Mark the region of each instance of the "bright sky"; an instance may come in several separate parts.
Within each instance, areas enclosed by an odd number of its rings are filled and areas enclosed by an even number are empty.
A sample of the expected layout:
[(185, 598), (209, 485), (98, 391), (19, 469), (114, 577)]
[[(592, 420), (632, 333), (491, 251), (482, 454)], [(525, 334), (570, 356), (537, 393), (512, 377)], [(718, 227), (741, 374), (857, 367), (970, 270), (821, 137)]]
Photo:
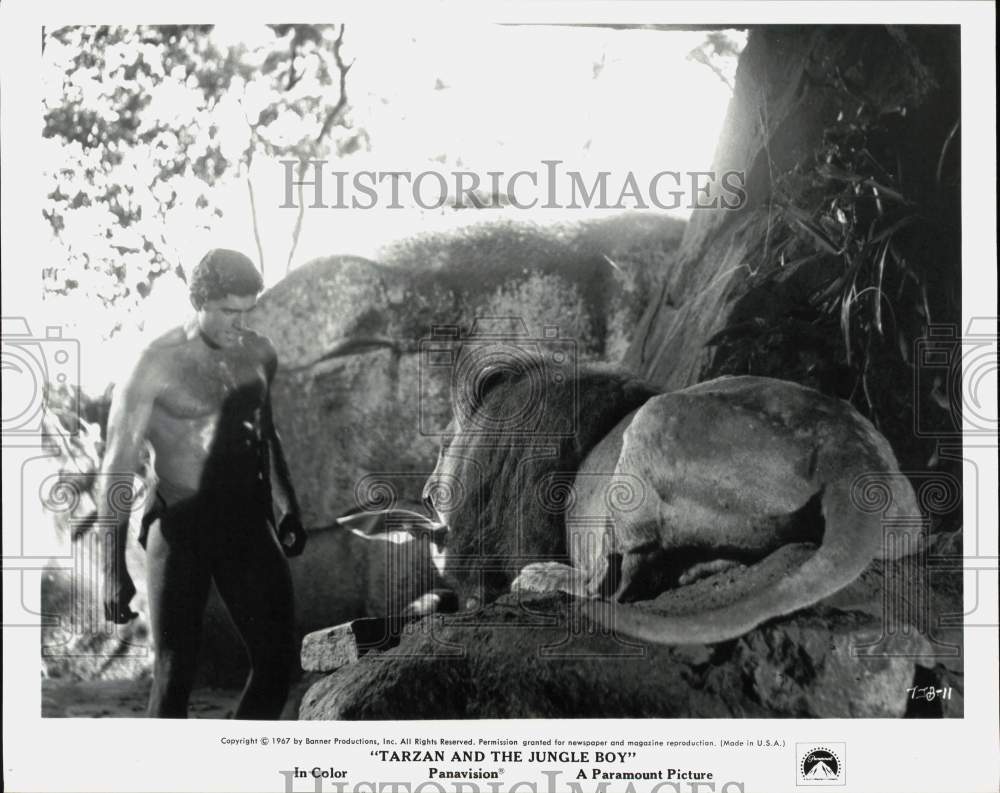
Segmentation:
[[(472, 170), (476, 172), (538, 170), (542, 159), (562, 159), (565, 168), (612, 173), (708, 170), (730, 97), (729, 89), (708, 67), (687, 59), (687, 54), (705, 40), (704, 32), (622, 31), (601, 28), (484, 26), (451, 30), (429, 25), (425, 29), (351, 26), (345, 37), (345, 55), (357, 60), (347, 79), (352, 121), (369, 132), (372, 150), (329, 165), (329, 170)], [(308, 211), (294, 265), (334, 252), (372, 256), (385, 241), (435, 227), (470, 222), (470, 213), (331, 209)], [(283, 268), (267, 275), (269, 281), (282, 275), (295, 211), (276, 208), (284, 198), (283, 172), (277, 163), (257, 160), (254, 178), (266, 257), (280, 261)], [(248, 216), (246, 189), (241, 185), (232, 190), (229, 233), (239, 246), (253, 245), (244, 221)], [(514, 217), (538, 222), (567, 219), (567, 213), (507, 210)], [(217, 29), (218, 37), (253, 41), (254, 30)], [(568, 218), (581, 218), (582, 210), (568, 210)], [(682, 208), (673, 214), (683, 217), (690, 213)]]

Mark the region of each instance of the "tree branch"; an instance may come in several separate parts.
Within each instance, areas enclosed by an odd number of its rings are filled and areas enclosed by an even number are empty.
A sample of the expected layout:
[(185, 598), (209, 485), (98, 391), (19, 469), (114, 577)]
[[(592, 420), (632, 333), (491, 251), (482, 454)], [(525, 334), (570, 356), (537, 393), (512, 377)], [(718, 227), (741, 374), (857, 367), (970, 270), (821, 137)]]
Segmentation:
[(250, 171), (248, 166), (247, 177), (247, 184), (251, 213), (254, 236), (260, 263), (261, 276), (264, 277), (265, 267), (264, 253), (259, 231), (259, 224), (254, 191)]
[(348, 73), (355, 63), (345, 64), (341, 51), (345, 29), (345, 25), (341, 24), (338, 35), (333, 45), (333, 56), (339, 72), (339, 98), (337, 103), (331, 108), (326, 117), (323, 125), (315, 141), (318, 145), (325, 138), (331, 129), (338, 116), (347, 104), (346, 79)]
[[(345, 25), (341, 24), (338, 35), (333, 44), (333, 55), (339, 74), (339, 99), (326, 115), (324, 122), (313, 144), (318, 147), (330, 131), (347, 104), (346, 77), (354, 63), (345, 64), (341, 52), (345, 29)], [(303, 182), (306, 164), (300, 160), (299, 167), (298, 204), (298, 212), (292, 234), (292, 240), (286, 263), (286, 275), (290, 272), (295, 253), (298, 245), (304, 219)]]

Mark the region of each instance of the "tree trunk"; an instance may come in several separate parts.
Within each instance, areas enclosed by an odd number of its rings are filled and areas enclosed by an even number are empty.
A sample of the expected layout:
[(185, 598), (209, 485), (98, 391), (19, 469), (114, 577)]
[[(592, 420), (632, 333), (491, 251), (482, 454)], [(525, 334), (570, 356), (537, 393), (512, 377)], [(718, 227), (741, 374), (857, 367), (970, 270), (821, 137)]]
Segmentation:
[[(666, 280), (661, 296), (645, 312), (624, 363), (666, 389), (682, 388), (718, 373), (739, 373), (740, 367), (721, 363), (713, 337), (737, 323), (773, 323), (788, 288), (777, 289), (794, 246), (802, 247), (803, 223), (796, 224), (787, 207), (814, 215), (824, 210), (816, 179), (830, 145), (830, 129), (844, 129), (855, 116), (891, 124), (896, 160), (888, 164), (911, 199), (949, 226), (932, 241), (949, 266), (929, 268), (925, 285), (932, 296), (938, 291), (937, 321), (956, 310), (961, 283), (958, 192), (957, 183), (942, 208), (930, 201), (935, 167), (941, 160), (958, 181), (957, 145), (950, 148), (945, 143), (959, 116), (959, 40), (957, 27), (894, 28), (851, 25), (847, 27), (765, 27), (752, 30), (740, 60), (735, 89), (715, 158), (714, 171), (745, 171), (747, 200), (740, 210), (695, 209), (682, 241), (678, 265)], [(839, 274), (844, 262), (818, 247), (828, 280)], [(764, 371), (743, 361), (742, 368), (751, 372), (804, 380), (791, 371)], [(824, 274), (811, 273), (811, 287)]]

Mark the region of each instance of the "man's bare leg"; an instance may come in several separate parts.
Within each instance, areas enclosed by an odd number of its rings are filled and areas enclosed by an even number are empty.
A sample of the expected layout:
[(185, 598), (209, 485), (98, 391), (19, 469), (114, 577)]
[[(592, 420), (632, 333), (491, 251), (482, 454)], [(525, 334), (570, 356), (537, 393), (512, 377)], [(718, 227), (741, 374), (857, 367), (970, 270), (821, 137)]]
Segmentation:
[(150, 528), (146, 551), (149, 608), (155, 655), (153, 684), (148, 705), (148, 716), (163, 718), (186, 718), (189, 698), (194, 684), (201, 638), (202, 620), (210, 584), (210, 572), (201, 529), (192, 521), (185, 521), (176, 513), (185, 511), (180, 508), (153, 523)]
[(298, 648), (295, 639), (294, 610), (291, 578), (288, 564), (272, 529), (258, 517), (232, 529), (232, 541), (226, 544), (227, 553), (218, 554), (213, 565), (213, 576), (218, 590), (247, 648), (250, 657), (251, 672), (234, 716), (241, 719), (279, 719), (289, 691), (291, 674), (297, 658)]

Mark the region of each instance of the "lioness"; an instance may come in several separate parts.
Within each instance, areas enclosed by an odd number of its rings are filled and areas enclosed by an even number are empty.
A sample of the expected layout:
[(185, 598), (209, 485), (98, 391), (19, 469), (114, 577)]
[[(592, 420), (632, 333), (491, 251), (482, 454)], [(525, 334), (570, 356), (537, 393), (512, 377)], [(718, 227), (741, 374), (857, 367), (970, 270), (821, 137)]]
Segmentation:
[[(764, 621), (814, 604), (851, 583), (874, 558), (905, 551), (908, 542), (883, 543), (883, 520), (911, 541), (922, 528), (915, 497), (885, 438), (849, 404), (787, 381), (748, 376), (722, 378), (663, 395), (630, 375), (608, 367), (590, 365), (562, 384), (547, 383), (536, 411), (527, 407), (543, 369), (518, 373), (500, 370), (479, 376), (474, 398), (455, 406), (455, 416), (423, 495), (449, 529), (444, 575), (468, 608), (510, 589), (540, 591), (561, 590), (587, 599), (584, 612), (599, 623), (639, 639), (666, 644), (711, 643), (737, 637)], [(720, 588), (693, 611), (674, 608), (670, 616), (618, 605), (685, 588), (732, 565), (743, 565), (747, 575), (792, 544), (800, 551), (795, 568), (752, 587)], [(874, 508), (851, 494), (863, 475), (875, 476), (884, 502)]]

